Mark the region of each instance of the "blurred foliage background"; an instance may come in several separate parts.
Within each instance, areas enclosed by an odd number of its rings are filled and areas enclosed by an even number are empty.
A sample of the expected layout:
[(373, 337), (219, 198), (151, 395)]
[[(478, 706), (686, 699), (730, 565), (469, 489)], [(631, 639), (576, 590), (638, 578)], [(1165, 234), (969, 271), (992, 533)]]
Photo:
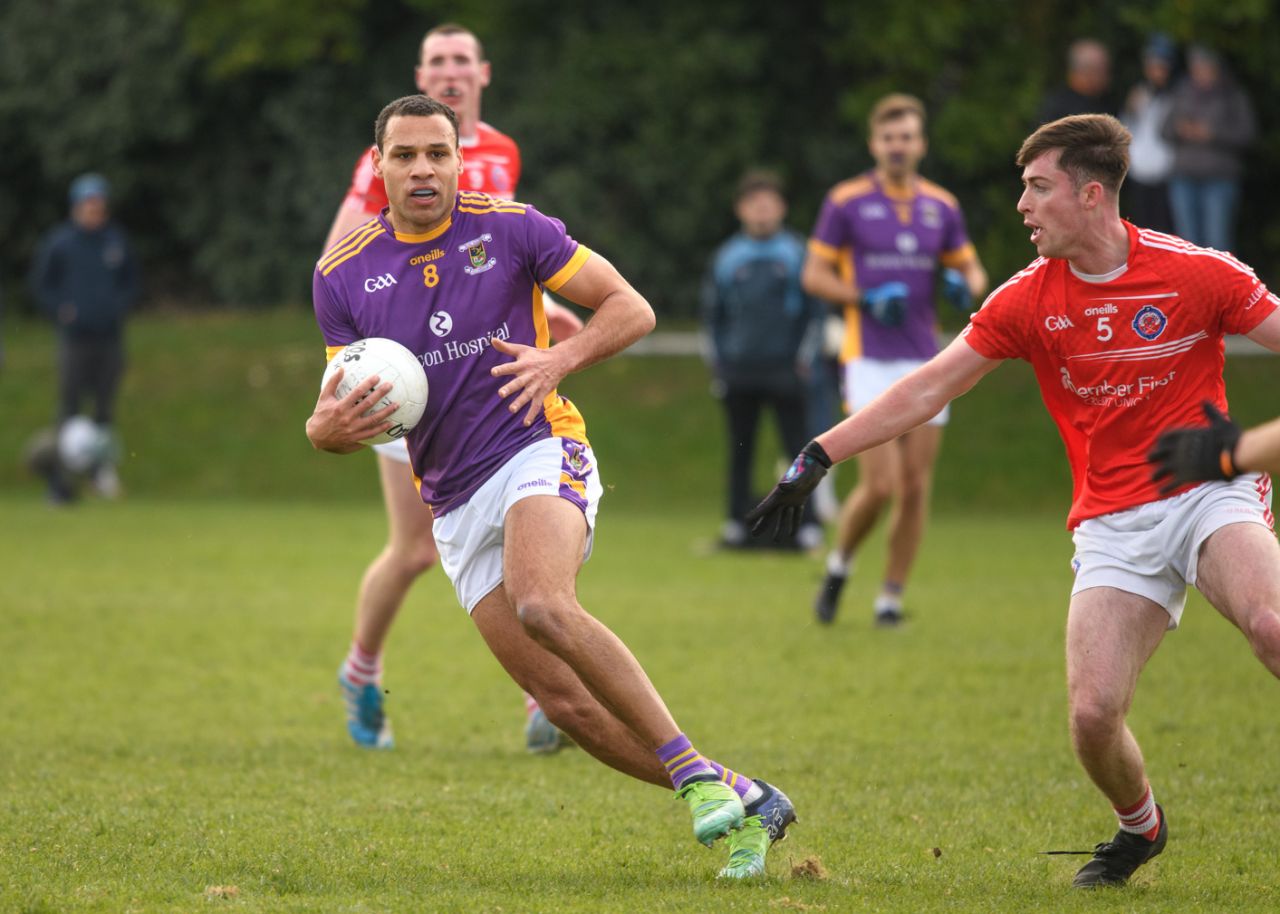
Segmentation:
[(997, 282), (1033, 256), (1014, 206), (1019, 178), (1011, 160), (1046, 90), (1062, 82), (1065, 46), (1076, 37), (1097, 36), (1114, 50), (1114, 88), (1121, 93), (1138, 78), (1140, 49), (1153, 28), (1220, 48), (1257, 107), (1263, 138), (1250, 152), (1237, 252), (1275, 285), (1280, 258), (1280, 212), (1267, 202), (1280, 196), (1280, 23), (1271, 0), (1053, 0), (1018, 5), (994, 0), (937, 0), (926, 7), (883, 0), (781, 4), (655, 0), (648, 3), (353, 0), (8, 0), (0, 10), (0, 287), (9, 308), (28, 309), (23, 280), (38, 235), (65, 215), (67, 184), (80, 171), (101, 170), (114, 184), (117, 215), (132, 233), (146, 265), (148, 305), (259, 307), (308, 303), (310, 272), (357, 155), (370, 140), (372, 120), (384, 102), (413, 90), (412, 68), (423, 31), (443, 21), (460, 21), (479, 33), (495, 70), (482, 115), (520, 142), (525, 160), (521, 197), (564, 219), (574, 234), (613, 260), (666, 318), (693, 316), (698, 278), (713, 246), (733, 229), (730, 192), (743, 168), (763, 164), (780, 170), (790, 183), (792, 225), (807, 233), (827, 188), (867, 166), (864, 119), (873, 99), (890, 90), (913, 91), (930, 106), (931, 152), (923, 171), (960, 197), (980, 252)]

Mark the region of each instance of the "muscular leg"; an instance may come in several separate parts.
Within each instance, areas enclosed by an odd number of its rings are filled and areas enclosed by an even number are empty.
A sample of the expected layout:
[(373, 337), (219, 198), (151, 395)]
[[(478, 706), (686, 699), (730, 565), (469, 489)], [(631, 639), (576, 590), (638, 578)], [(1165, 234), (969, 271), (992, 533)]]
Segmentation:
[(519, 500), (506, 513), (503, 569), (505, 590), (525, 631), (539, 644), (566, 663), (600, 704), (638, 737), (652, 751), (676, 738), (680, 730), (642, 668), (620, 639), (582, 608), (576, 598), (576, 576), (585, 548), (587, 526), (580, 511), (569, 502), (556, 496), (536, 495)]
[(480, 601), (472, 612), (472, 618), (490, 650), (515, 682), (535, 698), (551, 721), (594, 757), (617, 770), (643, 781), (669, 789), (669, 778), (654, 752), (594, 698), (566, 663), (533, 640), (521, 624), (504, 588), (500, 586)]
[(1150, 600), (1115, 588), (1095, 587), (1081, 592), (1072, 597), (1069, 611), (1066, 642), (1068, 699), (1071, 735), (1075, 753), (1091, 779), (1116, 808), (1129, 807), (1142, 798), (1147, 785), (1141, 750), (1125, 722), (1141, 671), (1165, 635), (1169, 617), (1162, 607)]
[(371, 654), (380, 653), (390, 628), (414, 580), (436, 563), (437, 556), (432, 530), (432, 512), (422, 501), (413, 485), (410, 466), (379, 454), (377, 460), (388, 520), (388, 540), (386, 546), (368, 567), (361, 582), (356, 611), (354, 636), (359, 645)]
[(905, 434), (894, 442), (898, 449), (901, 485), (890, 520), (885, 581), (901, 586), (905, 584), (923, 536), (928, 514), (934, 466), (940, 446), (942, 435), (942, 426), (924, 425)]
[(1273, 675), (1280, 677), (1280, 550), (1274, 534), (1260, 524), (1240, 523), (1223, 527), (1211, 534), (1202, 545), (1198, 564), (1196, 585), (1210, 603), (1246, 636), (1255, 654)]

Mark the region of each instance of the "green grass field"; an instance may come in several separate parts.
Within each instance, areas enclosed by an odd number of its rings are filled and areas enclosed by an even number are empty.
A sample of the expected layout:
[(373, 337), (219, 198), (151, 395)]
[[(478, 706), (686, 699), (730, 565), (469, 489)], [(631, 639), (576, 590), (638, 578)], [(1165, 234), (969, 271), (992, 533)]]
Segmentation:
[[(418, 584), (390, 641), (386, 684), (398, 748), (375, 755), (349, 745), (333, 675), (347, 644), (356, 579), (384, 536), (369, 459), (313, 455), (300, 436), (322, 365), (304, 315), (140, 321), (123, 415), (128, 499), (52, 511), (16, 462), (22, 440), (48, 413), (47, 339), (40, 328), (18, 324), (7, 337), (0, 477), (0, 652), (7, 670), (0, 734), (0, 912), (126, 911), (541, 912), (720, 911), (1275, 911), (1280, 904), (1275, 862), (1280, 852), (1280, 759), (1274, 751), (1276, 687), (1239, 635), (1197, 597), (1146, 672), (1131, 718), (1172, 828), (1169, 849), (1125, 890), (1083, 896), (1067, 888), (1080, 859), (1039, 856), (1044, 849), (1086, 849), (1115, 830), (1108, 810), (1073, 760), (1066, 735), (1062, 643), (1070, 554), (1061, 450), (1019, 367), (1002, 368), (961, 404), (945, 449), (938, 513), (922, 552), (903, 630), (875, 631), (868, 618), (883, 537), (870, 544), (835, 627), (817, 628), (808, 610), (820, 564), (799, 556), (717, 553), (719, 424), (699, 366), (686, 360), (621, 360), (573, 382), (613, 488), (603, 504), (596, 553), (579, 579), (582, 601), (632, 646), (694, 742), (739, 771), (774, 780), (796, 800), (801, 822), (771, 856), (768, 879), (749, 886), (715, 882), (724, 850), (705, 851), (691, 839), (685, 810), (662, 791), (625, 780), (575, 749), (544, 759), (522, 752), (520, 695), (486, 652), (438, 571)], [(1257, 358), (1233, 370), (1254, 419), (1266, 415), (1275, 363)], [(792, 874), (805, 861), (820, 861), (825, 879)]]

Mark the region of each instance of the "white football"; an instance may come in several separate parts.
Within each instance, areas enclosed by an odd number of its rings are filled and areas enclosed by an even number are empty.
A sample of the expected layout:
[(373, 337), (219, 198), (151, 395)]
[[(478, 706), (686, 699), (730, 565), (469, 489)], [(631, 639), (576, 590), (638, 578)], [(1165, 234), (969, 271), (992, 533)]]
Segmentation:
[(80, 415), (75, 415), (63, 422), (59, 429), (57, 439), (58, 454), (64, 466), (73, 473), (86, 473), (109, 456), (111, 440), (110, 433), (87, 417)]
[(372, 337), (353, 342), (335, 354), (328, 364), (322, 379), (322, 389), (339, 366), (343, 368), (344, 374), (335, 391), (337, 397), (342, 398), (369, 376), (378, 375), (381, 384), (392, 383), (391, 391), (368, 409), (366, 414), (380, 410), (394, 402), (400, 405), (389, 417), (392, 426), (384, 432), (364, 440), (362, 444), (378, 444), (402, 438), (419, 422), (424, 412), (428, 396), (428, 383), (425, 371), (417, 357), (406, 347), (391, 339)]

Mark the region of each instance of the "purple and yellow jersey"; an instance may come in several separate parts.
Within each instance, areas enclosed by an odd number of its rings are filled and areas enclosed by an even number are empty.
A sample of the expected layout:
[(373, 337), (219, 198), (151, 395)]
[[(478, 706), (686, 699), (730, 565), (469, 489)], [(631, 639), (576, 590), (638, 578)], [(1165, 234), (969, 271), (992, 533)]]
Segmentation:
[(937, 185), (917, 176), (912, 191), (902, 196), (886, 190), (872, 171), (836, 185), (825, 199), (807, 248), (810, 253), (837, 265), (842, 277), (863, 291), (893, 280), (907, 284), (909, 295), (903, 323), (896, 327), (886, 327), (851, 304), (845, 306), (845, 338), (841, 353), (842, 362), (861, 357), (877, 359), (928, 359), (938, 352), (934, 291), (937, 266), (961, 267), (976, 255), (966, 233), (963, 216), (956, 198)]
[(429, 400), (421, 422), (406, 436), (413, 470), (422, 498), (440, 516), (462, 503), (510, 457), (540, 437), (562, 436), (586, 443), (584, 420), (571, 402), (552, 391), (531, 427), (523, 426), (525, 408), (513, 415), (497, 392), (505, 379), (491, 376), (490, 369), (511, 360), (492, 348), (491, 337), (544, 349), (550, 342), (540, 285), (555, 292), (581, 269), (591, 252), (567, 235), (563, 224), (529, 206), (474, 192), (460, 191), (449, 221), (427, 234), (397, 234), (383, 213), (338, 242), (318, 262), (313, 281), (314, 308), (330, 357), (344, 345), (366, 337), (387, 337), (402, 343), (419, 357), (429, 380)]

